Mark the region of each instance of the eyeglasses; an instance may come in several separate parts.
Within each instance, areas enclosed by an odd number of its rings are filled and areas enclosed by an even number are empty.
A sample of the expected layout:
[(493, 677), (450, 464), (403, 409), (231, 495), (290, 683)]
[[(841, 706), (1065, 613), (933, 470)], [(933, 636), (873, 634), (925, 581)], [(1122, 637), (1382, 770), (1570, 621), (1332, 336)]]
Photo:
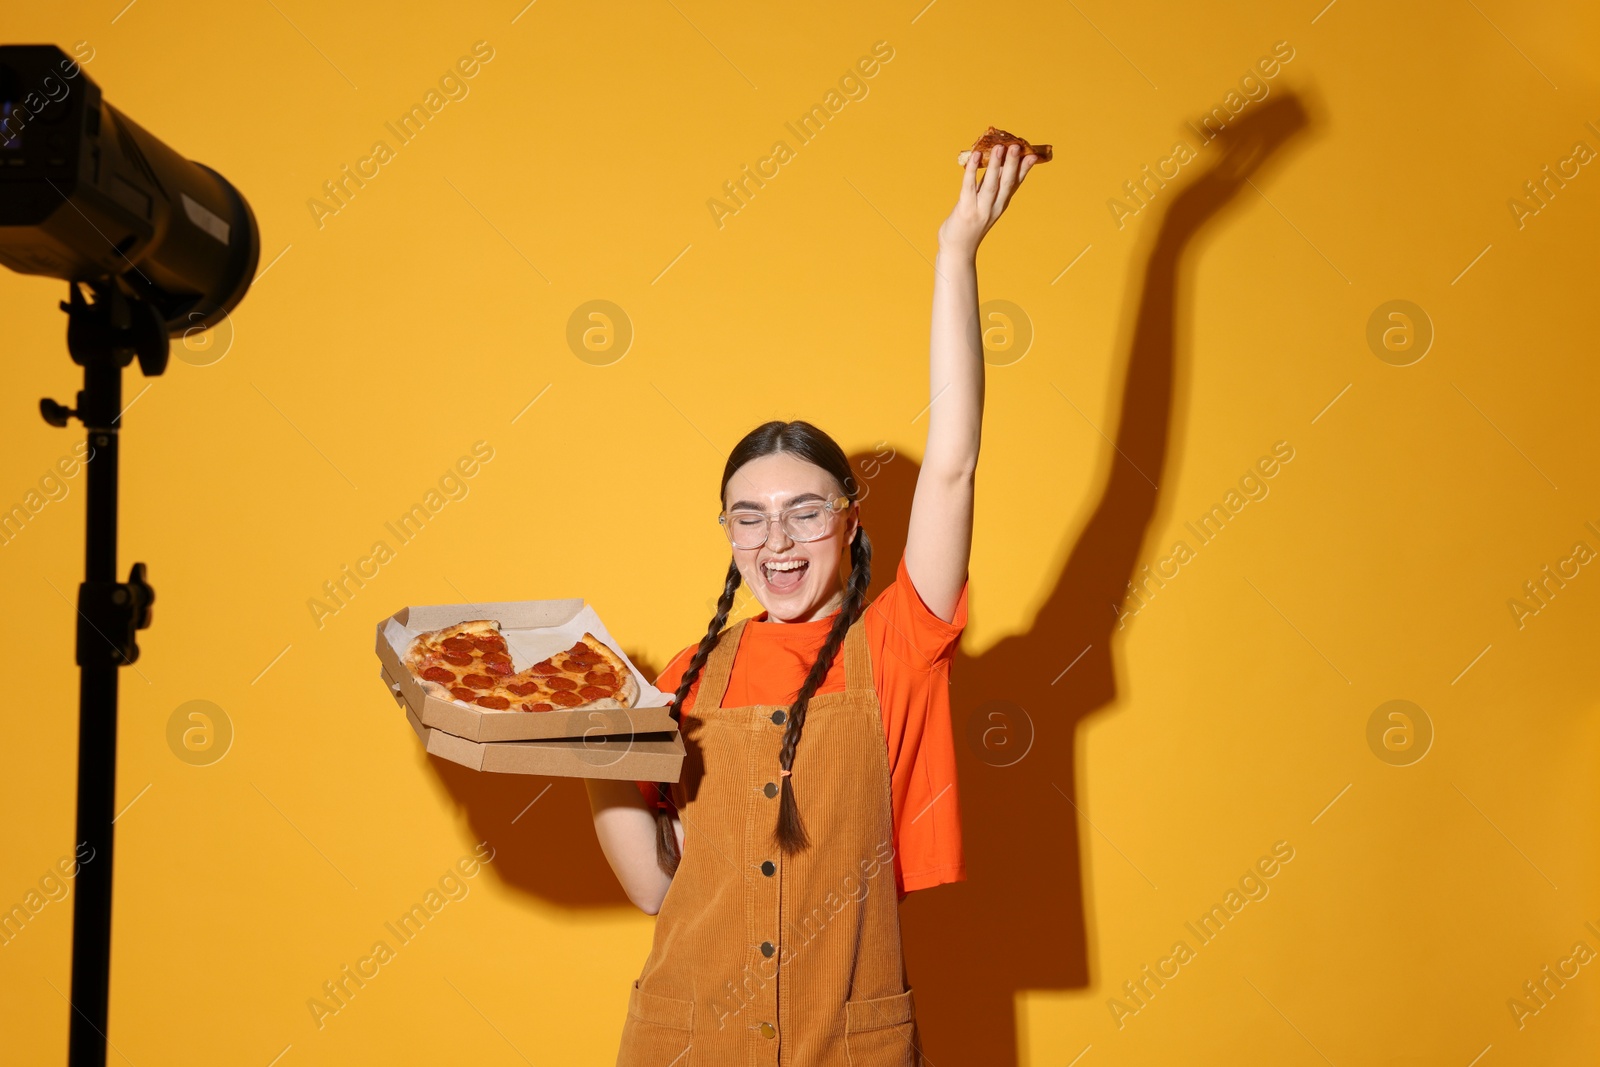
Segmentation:
[[(784, 533), (795, 542), (809, 542), (824, 538), (832, 532), (835, 516), (849, 507), (852, 501), (846, 496), (837, 496), (822, 502), (810, 502), (785, 509), (779, 517)], [(758, 548), (768, 541), (772, 517), (765, 512), (743, 509), (720, 514), (718, 518), (733, 545), (740, 548)]]

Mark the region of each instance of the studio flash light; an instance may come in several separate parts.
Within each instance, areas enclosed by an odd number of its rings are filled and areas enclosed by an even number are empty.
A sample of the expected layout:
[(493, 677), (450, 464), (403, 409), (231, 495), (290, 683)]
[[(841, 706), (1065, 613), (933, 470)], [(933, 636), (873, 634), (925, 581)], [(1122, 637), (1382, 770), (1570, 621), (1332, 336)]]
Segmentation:
[(236, 189), (216, 171), (182, 156), (104, 100), (101, 90), (75, 59), (55, 45), (0, 45), (0, 262), (18, 272), (60, 278), (69, 282), (114, 279), (124, 292), (155, 307), (169, 336), (213, 326), (240, 301), (254, 276), (259, 256), (259, 235), (251, 209)]

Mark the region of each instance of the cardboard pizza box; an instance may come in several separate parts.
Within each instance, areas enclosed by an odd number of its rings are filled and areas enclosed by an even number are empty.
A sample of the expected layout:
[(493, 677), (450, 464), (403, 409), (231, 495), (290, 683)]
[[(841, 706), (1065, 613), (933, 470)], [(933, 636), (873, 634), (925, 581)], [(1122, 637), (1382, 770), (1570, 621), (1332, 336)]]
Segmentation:
[(641, 781), (678, 782), (686, 750), (678, 731), (648, 733), (596, 735), (585, 738), (554, 738), (541, 740), (476, 742), (426, 725), (406, 699), (393, 677), (385, 669), (381, 675), (427, 752), (478, 771)]
[[(609, 633), (593, 608), (580, 598), (406, 607), (377, 623), (376, 650), (386, 675), (424, 725), (475, 742), (579, 738), (676, 732), (677, 725), (668, 712), (671, 697), (657, 689), (636, 668)], [(404, 664), (405, 653), (414, 635), (477, 618), (498, 620), (516, 671), (571, 646), (586, 630), (604, 643), (623, 660), (640, 688), (637, 703), (633, 708), (533, 712), (487, 710), (431, 695)]]

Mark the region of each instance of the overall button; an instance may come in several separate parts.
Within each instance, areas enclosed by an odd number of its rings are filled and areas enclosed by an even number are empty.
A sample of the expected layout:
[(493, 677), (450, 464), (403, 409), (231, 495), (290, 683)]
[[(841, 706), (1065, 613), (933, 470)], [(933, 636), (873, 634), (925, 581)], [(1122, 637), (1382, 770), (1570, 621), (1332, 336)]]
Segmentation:
[(779, 792), (779, 788), (775, 782), (769, 782), (763, 787), (763, 791), (766, 797), (773, 798), (777, 796)]
[(769, 941), (765, 941), (761, 944), (760, 948), (764, 956), (769, 958), (773, 956), (775, 952), (775, 946)]
[(787, 717), (786, 712), (782, 709), (778, 709), (773, 712), (771, 716), (771, 721), (776, 724), (783, 724)]
[(772, 861), (768, 860), (763, 862), (760, 869), (764, 875), (771, 876), (776, 872), (776, 866)]
[(761, 1034), (769, 1039), (776, 1037), (776, 1028), (769, 1022), (762, 1022), (759, 1027)]

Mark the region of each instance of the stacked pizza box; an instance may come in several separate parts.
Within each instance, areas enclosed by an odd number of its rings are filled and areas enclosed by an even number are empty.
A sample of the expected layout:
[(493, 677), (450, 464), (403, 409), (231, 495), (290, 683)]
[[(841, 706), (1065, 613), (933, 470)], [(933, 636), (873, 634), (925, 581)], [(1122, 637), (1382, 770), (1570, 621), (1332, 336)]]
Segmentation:
[[(429, 753), (480, 771), (574, 777), (677, 782), (686, 750), (668, 706), (671, 698), (648, 683), (612, 638), (594, 610), (581, 599), (406, 607), (378, 623), (376, 649), (382, 665), (381, 677)], [(442, 686), (429, 684), (408, 666), (408, 654), (416, 637), (475, 620), (494, 620), (517, 671), (564, 651), (587, 634), (605, 645), (632, 675), (625, 707), (616, 699), (595, 701), (582, 706), (539, 711), (495, 710), (452, 698)]]

